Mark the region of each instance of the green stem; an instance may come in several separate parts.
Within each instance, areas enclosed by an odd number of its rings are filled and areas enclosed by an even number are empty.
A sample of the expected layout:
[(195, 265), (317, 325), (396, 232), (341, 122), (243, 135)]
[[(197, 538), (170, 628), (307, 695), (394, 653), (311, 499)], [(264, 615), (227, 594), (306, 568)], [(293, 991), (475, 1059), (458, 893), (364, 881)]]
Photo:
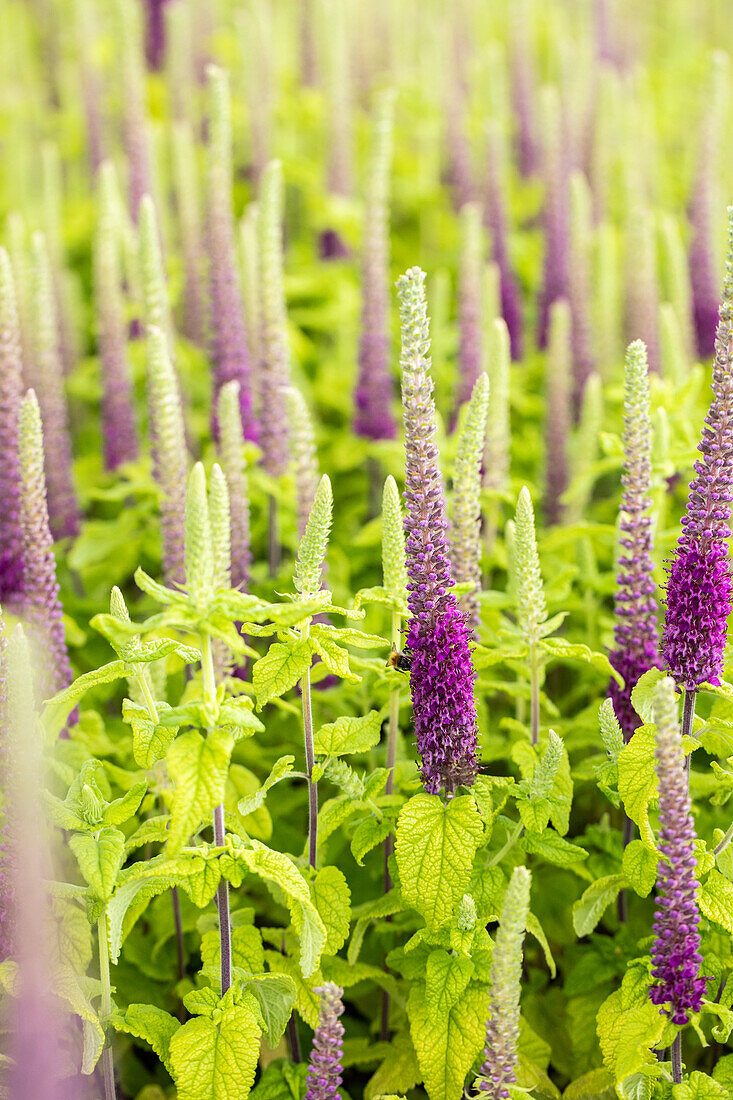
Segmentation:
[[(221, 957), (221, 992), (223, 996), (231, 986), (231, 928), (229, 910), (229, 889), (227, 880), (222, 878), (217, 889), (217, 903), (219, 918)], [(203, 685), (204, 706), (214, 712), (216, 705), (216, 685), (211, 638), (207, 633), (201, 633), (201, 661)], [(225, 842), (224, 805), (219, 805), (214, 808), (213, 819), (214, 845), (221, 848)]]
[(498, 865), (504, 857), (518, 841), (524, 829), (524, 826), (521, 821), (516, 824), (515, 828), (509, 836), (504, 846), (493, 856), (488, 865), (490, 867)]
[[(312, 777), (315, 762), (311, 697), (310, 665), (301, 681), (301, 689), (306, 769), (308, 776), (309, 804), (309, 863), (312, 868), (316, 868), (317, 844), (318, 808), (318, 788)], [(309, 621), (301, 630), (301, 636), (305, 638), (309, 637)]]
[[(111, 985), (106, 910), (100, 916), (97, 923), (101, 992), (100, 1014), (103, 1020), (108, 1019), (112, 1014)], [(102, 1068), (105, 1096), (105, 1100), (116, 1100), (113, 1054), (111, 1047), (106, 1047), (102, 1054)]]
[[(396, 687), (390, 693), (389, 708), (387, 752), (387, 762), (388, 776), (384, 792), (388, 795), (392, 793), (394, 786), (394, 775), (399, 727), (400, 688)], [(392, 881), (389, 869), (389, 860), (394, 848), (394, 841), (391, 832), (384, 841), (384, 891), (386, 895), (392, 887)], [(389, 993), (384, 989), (382, 996), (382, 1002), (380, 1026), (380, 1038), (386, 1042), (389, 1038), (389, 1012), (390, 1000)], [(391, 640), (393, 650), (397, 650), (400, 642), (400, 615), (393, 610), (391, 622)]]
[(713, 850), (713, 854), (717, 855), (725, 850), (733, 839), (733, 823), (732, 823), (723, 837)]
[(540, 672), (535, 644), (531, 642), (529, 655), (530, 665), (531, 687), (531, 713), (530, 717), (531, 737), (531, 741), (532, 745), (537, 745), (539, 741), (540, 717)]

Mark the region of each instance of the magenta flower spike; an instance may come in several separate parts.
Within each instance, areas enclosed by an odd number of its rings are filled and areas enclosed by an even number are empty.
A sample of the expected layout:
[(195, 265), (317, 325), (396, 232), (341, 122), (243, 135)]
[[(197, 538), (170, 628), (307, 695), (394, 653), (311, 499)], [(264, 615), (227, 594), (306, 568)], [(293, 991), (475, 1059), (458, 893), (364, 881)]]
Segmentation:
[(308, 1070), (305, 1100), (336, 1100), (342, 1080), (342, 1061), (344, 1028), (340, 1018), (345, 1010), (342, 1001), (343, 989), (331, 982), (327, 982), (313, 991), (320, 995), (320, 1006), (318, 1023), (314, 1033), (312, 1053)]
[(389, 225), (389, 204), (394, 96), (390, 90), (380, 96), (377, 102), (367, 185), (362, 246), (362, 307), (359, 346), (359, 367), (355, 396), (356, 412), (354, 427), (356, 434), (368, 439), (395, 439), (396, 425), (392, 410), (394, 386), (390, 368), (389, 266), (390, 258)]
[[(333, 3), (324, 8), (328, 18), (328, 27), (321, 37), (324, 56), (324, 83), (327, 100), (328, 152), (327, 191), (334, 196), (348, 196), (352, 194), (353, 158), (352, 79), (350, 51), (351, 47), (347, 23), (348, 5)], [(319, 249), (321, 258), (328, 261), (343, 259), (349, 256), (349, 249), (336, 228), (328, 227), (320, 234)]]
[(505, 141), (498, 122), (492, 118), (487, 125), (487, 155), (484, 215), (492, 250), (492, 259), (499, 269), (501, 312), (509, 331), (511, 346), (511, 356), (514, 361), (520, 360), (523, 353), (522, 305), (519, 288), (511, 265), (508, 240), (508, 211), (505, 180), (506, 170), (506, 156)]
[(102, 405), (103, 442), (106, 469), (113, 470), (122, 463), (134, 459), (137, 454), (137, 438), (130, 376), (127, 358), (127, 327), (125, 318), (120, 266), (120, 231), (117, 219), (116, 186), (113, 163), (107, 161), (102, 165), (98, 178), (98, 210), (94, 254), (95, 297), (99, 327), (98, 338), (103, 390)]
[(22, 365), (19, 323), (11, 262), (5, 249), (0, 249), (0, 498), (2, 505), (0, 512), (0, 602), (13, 606), (21, 594), (23, 581), (22, 535), (20, 521), (20, 486), (18, 438), (20, 405), (22, 392)]
[(162, 68), (166, 50), (166, 33), (165, 6), (168, 0), (146, 0), (146, 28), (145, 51), (148, 64), (151, 69), (158, 70)]
[(210, 108), (208, 158), (208, 220), (207, 225), (210, 287), (210, 321), (214, 378), (212, 421), (216, 429), (215, 409), (220, 389), (227, 381), (238, 380), (243, 431), (247, 439), (257, 438), (258, 430), (252, 411), (251, 368), (239, 275), (236, 257), (235, 232), (231, 193), (232, 187), (232, 155), (231, 108), (227, 73), (211, 64), (207, 69)]
[(543, 173), (545, 185), (544, 225), (545, 245), (542, 285), (538, 307), (537, 346), (542, 349), (546, 348), (549, 332), (549, 313), (552, 303), (559, 298), (569, 298), (569, 251), (570, 233), (568, 199), (566, 153), (561, 124), (559, 95), (556, 87), (548, 86), (542, 91), (542, 107), (544, 140), (543, 159)]
[(459, 337), (458, 358), (458, 387), (454, 420), (458, 409), (470, 399), (475, 385), (482, 372), (483, 337), (482, 330), (482, 299), (485, 253), (481, 208), (478, 203), (470, 203), (461, 209), (460, 216), (462, 242), (459, 267), (458, 304)]
[(58, 331), (51, 269), (44, 234), (36, 233), (32, 237), (34, 345), (34, 366), (33, 377), (43, 418), (48, 504), (52, 532), (55, 538), (74, 537), (78, 534), (80, 515), (73, 481), (71, 444), (61, 359), (59, 350)]
[(697, 446), (702, 456), (695, 462), (695, 475), (690, 485), (686, 513), (681, 522), (683, 526), (668, 572), (667, 601), (662, 647), (664, 664), (679, 685), (692, 693), (705, 681), (719, 683), (723, 670), (727, 622), (732, 606), (733, 586), (728, 558), (729, 550), (731, 507), (733, 499), (733, 245), (733, 207), (729, 207), (729, 243), (716, 338), (712, 378), (713, 398), (705, 420), (701, 443)]
[(699, 1012), (708, 981), (698, 976), (702, 959), (698, 929), (700, 917), (697, 899), (698, 885), (695, 870), (697, 862), (694, 852), (696, 833), (692, 815), (674, 681), (666, 676), (656, 687), (654, 699), (654, 717), (656, 728), (655, 766), (659, 785), (659, 848), (662, 855), (658, 865), (656, 906), (654, 927), (655, 941), (652, 948), (653, 980), (649, 997), (675, 1025), (686, 1025), (691, 1013)]
[(51, 695), (67, 686), (72, 678), (66, 640), (46, 498), (46, 481), (44, 471), (44, 446), (40, 407), (33, 390), (29, 390), (23, 400), (20, 413), (19, 444), (21, 482), (20, 511), (23, 542), (24, 584), (23, 615), (28, 621), (43, 653), (46, 681), (43, 686), (45, 695)]
[(626, 357), (625, 376), (622, 495), (620, 510), (620, 547), (615, 605), (614, 649), (609, 661), (625, 680), (623, 689), (613, 677), (609, 684), (609, 692), (625, 741), (629, 740), (641, 722), (631, 702), (631, 692), (642, 675), (651, 668), (659, 667), (656, 586), (653, 577), (652, 551), (653, 547), (652, 520), (648, 513), (651, 505), (651, 458), (652, 432), (649, 411), (649, 386), (645, 348), (641, 340), (629, 345)]
[(471, 632), (453, 594), (444, 493), (438, 461), (433, 384), (429, 374), (429, 327), (424, 285), (425, 273), (414, 267), (397, 281), (402, 333), (401, 367), (406, 459), (405, 524), (410, 618), (407, 645), (411, 655), (411, 688), (417, 749), (421, 758), (423, 783), (430, 794), (443, 790), (450, 796), (459, 784), (472, 785), (477, 771), (477, 733), (473, 688), (474, 676), (470, 648)]

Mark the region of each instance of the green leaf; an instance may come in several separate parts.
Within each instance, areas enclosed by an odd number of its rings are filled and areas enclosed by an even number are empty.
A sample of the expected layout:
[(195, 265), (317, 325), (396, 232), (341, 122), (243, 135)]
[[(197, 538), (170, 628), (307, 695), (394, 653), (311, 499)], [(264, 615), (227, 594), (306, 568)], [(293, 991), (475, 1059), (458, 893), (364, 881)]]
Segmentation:
[(526, 834), (521, 841), (521, 846), (529, 853), (538, 855), (548, 862), (557, 866), (568, 867), (583, 861), (588, 858), (588, 852), (584, 849), (567, 841), (552, 830), (548, 829), (540, 834), (534, 832)]
[(237, 807), (238, 811), (243, 817), (253, 812), (263, 805), (268, 791), (281, 780), (287, 776), (292, 769), (295, 758), (291, 754), (279, 758), (272, 768), (269, 775), (260, 788), (254, 794), (240, 800)]
[[(123, 701), (122, 713), (124, 721), (130, 724), (133, 735), (133, 756), (139, 767), (150, 769), (159, 760), (164, 758), (178, 731), (179, 726), (158, 724), (151, 720), (146, 708), (127, 699)], [(171, 709), (168, 704), (160, 701), (157, 705), (160, 714), (164, 714)]]
[(657, 867), (659, 858), (656, 853), (650, 850), (641, 840), (635, 839), (630, 842), (624, 850), (622, 868), (623, 872), (629, 883), (638, 895), (642, 897), (647, 897), (655, 883), (657, 875)]
[(729, 1097), (726, 1089), (707, 1075), (698, 1071), (692, 1071), (688, 1081), (672, 1086), (672, 1100), (718, 1100)]
[(313, 649), (309, 639), (303, 637), (282, 643), (273, 643), (264, 657), (255, 662), (252, 671), (252, 680), (256, 695), (258, 710), (273, 699), (282, 696), (300, 680), (311, 666)]
[(642, 841), (651, 849), (655, 848), (653, 833), (649, 824), (648, 809), (650, 803), (657, 795), (657, 782), (654, 765), (654, 753), (655, 743), (653, 727), (641, 726), (619, 753), (618, 762), (619, 781), (618, 789), (627, 814), (639, 827)]
[(468, 795), (457, 796), (445, 805), (438, 795), (419, 794), (412, 797), (403, 807), (398, 820), (395, 850), (404, 900), (415, 908), (425, 919), (429, 929), (436, 930), (449, 921), (467, 888), (475, 853), (483, 835), (483, 827), (474, 800)]
[(351, 919), (351, 910), (350, 906), (351, 896), (347, 881), (341, 870), (334, 866), (326, 866), (318, 872), (312, 885), (313, 901), (326, 930), (326, 939), (324, 950), (325, 954), (336, 955), (347, 939), (349, 934)]
[(147, 790), (147, 781), (142, 781), (135, 784), (121, 797), (110, 803), (104, 811), (102, 818), (104, 825), (111, 826), (121, 825), (135, 815)]
[(631, 696), (632, 704), (644, 725), (651, 725), (654, 720), (654, 696), (658, 683), (666, 674), (662, 669), (652, 668), (641, 676), (632, 690)]
[(289, 857), (283, 853), (273, 850), (253, 838), (251, 850), (242, 853), (242, 858), (253, 873), (279, 887), (285, 894), (293, 923), (300, 940), (301, 952), (300, 962), (303, 975), (308, 978), (317, 967), (326, 942), (326, 929), (320, 916), (311, 899), (307, 883)]
[(576, 934), (580, 937), (587, 935), (595, 929), (607, 907), (614, 901), (620, 891), (626, 884), (625, 875), (615, 874), (599, 879), (586, 889), (582, 896), (573, 904), (573, 924)]
[(426, 989), (417, 984), (410, 992), (407, 1007), (412, 1039), (427, 1092), (431, 1100), (458, 1100), (462, 1096), (466, 1075), (485, 1041), (488, 993), (485, 987), (477, 986), (469, 987), (447, 1013), (436, 1013), (434, 1001), (429, 1001)]
[(177, 1019), (162, 1009), (149, 1004), (130, 1004), (124, 1012), (111, 1015), (110, 1022), (116, 1031), (130, 1035), (147, 1043), (170, 1072), (169, 1051), (170, 1041), (181, 1026)]
[(177, 1087), (177, 1100), (246, 1100), (253, 1083), (259, 1054), (260, 1029), (255, 1012), (250, 1003), (234, 1004), (225, 998), (221, 1003), (220, 1020), (197, 1017), (182, 1025), (170, 1041), (169, 1054), (172, 1075)]
[(701, 911), (709, 919), (715, 922), (733, 934), (733, 884), (716, 869), (712, 869), (705, 883), (701, 888), (698, 897), (698, 903)]
[(384, 648), (390, 643), (383, 637), (366, 633), (350, 626), (338, 627), (328, 623), (313, 623), (310, 629), (311, 636), (330, 639), (344, 645), (362, 649)]
[(430, 952), (427, 960), (424, 999), (429, 1011), (439, 1017), (446, 1017), (464, 992), (474, 972), (474, 965), (471, 959), (465, 956), (449, 954), (446, 950), (440, 948)]
[(316, 732), (314, 739), (314, 750), (317, 755), (325, 756), (367, 752), (379, 742), (383, 717), (380, 711), (371, 710), (365, 716), (345, 716), (323, 726)]
[(580, 643), (572, 643), (560, 638), (546, 638), (539, 642), (539, 647), (555, 658), (567, 658), (573, 660), (579, 660), (590, 664), (606, 676), (614, 678), (623, 687), (623, 679), (610, 663), (606, 655), (602, 653), (591, 651), (588, 646)]
[(592, 1070), (568, 1085), (563, 1094), (563, 1100), (613, 1100), (616, 1095), (614, 1087), (614, 1078), (606, 1068)]
[(45, 705), (43, 716), (44, 725), (50, 736), (58, 734), (64, 726), (69, 715), (86, 692), (97, 685), (112, 682), (125, 676), (126, 669), (123, 661), (117, 660), (82, 675), (66, 688), (51, 698)]
[(624, 1079), (644, 1066), (657, 1062), (652, 1049), (659, 1041), (667, 1023), (657, 1007), (647, 1000), (630, 1007), (624, 1006), (622, 990), (617, 990), (603, 1002), (597, 1014), (598, 1034), (606, 1065), (618, 1081)]
[(99, 831), (98, 838), (87, 834), (78, 834), (70, 838), (69, 845), (75, 856), (82, 874), (96, 897), (104, 902), (111, 897), (125, 856), (125, 839), (123, 834), (115, 828), (106, 827)]
[(422, 1081), (421, 1071), (410, 1035), (404, 1032), (398, 1032), (393, 1038), (382, 1064), (365, 1086), (364, 1093), (365, 1100), (370, 1100), (395, 1093), (406, 1094)]
[(339, 645), (333, 638), (313, 631), (310, 638), (314, 650), (319, 656), (330, 672), (342, 679), (348, 679), (357, 682), (361, 678), (351, 670), (348, 651)]
[(296, 1000), (296, 987), (292, 978), (284, 974), (262, 973), (241, 982), (241, 991), (251, 994), (256, 1000), (264, 1027), (264, 1036), (270, 1048), (274, 1049), (282, 1038)]
[(306, 1064), (293, 1065), (289, 1060), (277, 1059), (269, 1064), (262, 1073), (259, 1080), (250, 1093), (252, 1100), (300, 1100), (305, 1094), (308, 1068)]
[(55, 969), (53, 976), (53, 990), (70, 1005), (74, 1013), (80, 1017), (83, 1023), (82, 1073), (88, 1075), (92, 1073), (103, 1050), (105, 1037), (103, 1029), (97, 1013), (93, 1007), (80, 979), (68, 966), (63, 965)]
[(190, 837), (211, 814), (215, 806), (224, 802), (227, 771), (233, 746), (233, 739), (230, 733), (216, 729), (205, 739), (197, 732), (191, 731), (178, 737), (169, 748), (167, 759), (169, 774), (175, 786), (172, 803), (168, 850), (169, 855), (175, 855), (188, 841)]
[(374, 817), (369, 817), (360, 823), (355, 829), (351, 842), (351, 852), (359, 866), (363, 866), (363, 859), (366, 854), (384, 841), (392, 833), (393, 822), (386, 818), (378, 819)]

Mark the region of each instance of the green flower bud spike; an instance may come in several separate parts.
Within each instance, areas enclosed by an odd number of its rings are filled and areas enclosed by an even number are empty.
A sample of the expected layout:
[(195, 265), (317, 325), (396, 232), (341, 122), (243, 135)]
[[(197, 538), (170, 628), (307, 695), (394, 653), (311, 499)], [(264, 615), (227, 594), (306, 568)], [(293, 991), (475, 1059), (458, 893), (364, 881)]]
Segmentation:
[(459, 440), (453, 479), (454, 490), (451, 533), (451, 553), (454, 582), (459, 583), (471, 583), (474, 589), (461, 598), (460, 604), (475, 632), (480, 622), (479, 599), (481, 583), (481, 468), (484, 450), (489, 399), (489, 377), (483, 372), (475, 383)]
[(183, 419), (177, 378), (170, 359), (166, 338), (162, 329), (152, 326), (148, 328), (147, 351), (149, 430), (152, 440), (154, 478), (162, 494), (160, 507), (163, 548), (163, 571), (167, 584), (182, 584), (184, 579), (184, 525), (187, 467), (188, 463)]
[(144, 322), (146, 326), (156, 326), (165, 333), (171, 358), (174, 359), (174, 331), (169, 301), (168, 288), (160, 245), (160, 238), (155, 206), (150, 195), (144, 195), (140, 203), (139, 218), (139, 263), (142, 281), (144, 314)]
[[(487, 359), (490, 387), (484, 460), (484, 487), (492, 492), (495, 498), (507, 490), (510, 467), (510, 335), (503, 318), (497, 318), (492, 321), (486, 337), (488, 353)], [(498, 526), (500, 505), (498, 499), (493, 499), (490, 503), (485, 520), (485, 549), (488, 555), (492, 551)]]
[(332, 519), (333, 498), (330, 480), (327, 475), (323, 475), (316, 492), (307, 526), (300, 543), (295, 569), (294, 583), (296, 590), (304, 600), (311, 599), (319, 593), (322, 583), (322, 570), (325, 562)]
[(227, 484), (230, 515), (230, 562), (231, 584), (235, 587), (246, 586), (249, 580), (249, 570), (251, 561), (250, 542), (250, 520), (249, 497), (239, 394), (239, 381), (231, 380), (223, 385), (219, 393), (218, 412), (219, 436), (219, 453)]
[(189, 476), (185, 512), (185, 565), (186, 587), (189, 596), (197, 608), (204, 613), (214, 591), (214, 551), (209, 513), (205, 470), (202, 463), (196, 462)]
[(291, 386), (286, 392), (286, 403), (287, 413), (290, 424), (290, 453), (295, 485), (296, 509), (296, 517), (298, 534), (301, 538), (305, 532), (318, 485), (319, 475), (315, 439), (311, 415), (305, 400), (299, 390)]
[(529, 658), (531, 681), (531, 740), (534, 745), (538, 744), (540, 719), (540, 668), (537, 648), (541, 635), (541, 627), (548, 617), (536, 540), (534, 514), (531, 497), (527, 488), (523, 487), (519, 495), (515, 517), (514, 534), (514, 559), (513, 563), (516, 581), (517, 620), (520, 630), (529, 647)]

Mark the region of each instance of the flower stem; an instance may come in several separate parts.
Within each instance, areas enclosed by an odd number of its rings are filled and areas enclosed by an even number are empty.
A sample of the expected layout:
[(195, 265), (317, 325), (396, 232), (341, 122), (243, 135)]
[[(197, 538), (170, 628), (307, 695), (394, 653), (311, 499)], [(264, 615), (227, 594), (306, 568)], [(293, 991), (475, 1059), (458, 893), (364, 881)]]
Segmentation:
[[(228, 882), (222, 878), (216, 892), (219, 921), (221, 957), (221, 993), (223, 997), (231, 985), (231, 931), (229, 909), (229, 891)], [(211, 636), (202, 632), (200, 640), (204, 703), (205, 708), (209, 705), (213, 710), (216, 704), (216, 687)], [(221, 848), (225, 842), (224, 806), (220, 804), (214, 808), (213, 821), (214, 845)]]
[[(301, 686), (306, 769), (308, 777), (309, 793), (309, 861), (310, 866), (315, 869), (317, 848), (318, 800), (318, 792), (317, 783), (313, 782), (312, 776), (314, 767), (314, 748), (311, 700), (310, 666), (301, 680)], [(309, 623), (302, 628), (302, 637), (308, 637), (309, 631)]]
[(493, 856), (488, 865), (490, 867), (498, 865), (505, 856), (519, 839), (524, 829), (524, 826), (521, 821), (516, 824), (515, 828), (509, 836), (504, 846)]
[[(693, 727), (696, 693), (696, 689), (685, 689), (681, 730), (682, 737), (691, 736)], [(686, 754), (685, 759), (685, 767), (689, 775), (691, 758), (691, 754)]]
[[(97, 922), (100, 978), (102, 988), (100, 1009), (102, 1018), (106, 1019), (110, 1016), (112, 1011), (110, 970), (106, 912), (102, 912)], [(102, 1068), (105, 1096), (105, 1100), (116, 1100), (113, 1054), (111, 1047), (106, 1047), (102, 1054)]]
[(676, 1084), (682, 1082), (682, 1069), (681, 1046), (681, 1031), (677, 1033), (670, 1048), (670, 1052), (672, 1067), (673, 1082)]
[(536, 647), (530, 644), (531, 700), (531, 714), (530, 718), (531, 730), (531, 741), (532, 745), (537, 745), (539, 741), (540, 717), (540, 688), (539, 665), (537, 658)]
[(719, 854), (727, 848), (733, 838), (733, 822), (731, 824), (723, 837), (713, 850), (714, 855)]

